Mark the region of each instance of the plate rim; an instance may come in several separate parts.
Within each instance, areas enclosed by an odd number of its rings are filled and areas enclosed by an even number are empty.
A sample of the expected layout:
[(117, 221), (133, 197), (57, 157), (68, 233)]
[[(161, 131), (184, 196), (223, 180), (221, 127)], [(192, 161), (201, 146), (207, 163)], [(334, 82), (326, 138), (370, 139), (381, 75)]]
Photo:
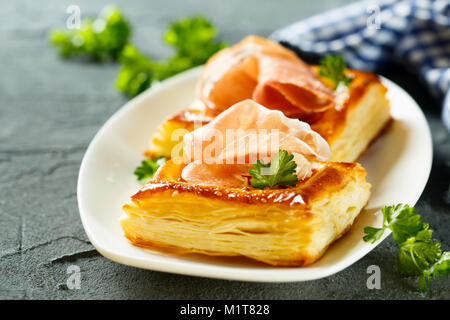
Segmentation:
[[(82, 187), (86, 178), (83, 174), (87, 165), (87, 160), (99, 139), (112, 123), (123, 114), (129, 111), (137, 104), (146, 100), (148, 96), (184, 81), (200, 73), (204, 66), (199, 66), (174, 76), (153, 86), (134, 98), (128, 101), (111, 116), (107, 120), (96, 133), (90, 142), (83, 156), (80, 167), (77, 182), (77, 201), (79, 212), (83, 227), (88, 238), (97, 251), (107, 258), (118, 263), (139, 268), (157, 271), (192, 276), (239, 281), (270, 283), (295, 282), (311, 281), (327, 277), (344, 270), (364, 257), (390, 235), (391, 231), (386, 231), (379, 240), (366, 246), (357, 252), (358, 256), (356, 259), (340, 261), (325, 269), (315, 271), (313, 276), (306, 276), (298, 272), (298, 268), (292, 268), (272, 267), (268, 269), (255, 270), (242, 267), (235, 267), (212, 265), (206, 265), (196, 268), (184, 269), (178, 265), (186, 261), (180, 261), (176, 265), (163, 259), (157, 262), (136, 257), (119, 255), (110, 250), (102, 245), (101, 241), (97, 241), (95, 234), (88, 224), (88, 210), (85, 206), (82, 195)], [(415, 205), (426, 187), (431, 172), (433, 156), (433, 147), (430, 127), (422, 110), (419, 105), (409, 93), (393, 81), (379, 74), (380, 79), (385, 85), (395, 87), (411, 99), (414, 106), (420, 114), (421, 122), (425, 123), (427, 144), (428, 144), (426, 176), (425, 181), (416, 199), (408, 204)], [(278, 272), (283, 269), (283, 276), (269, 277), (274, 272)]]

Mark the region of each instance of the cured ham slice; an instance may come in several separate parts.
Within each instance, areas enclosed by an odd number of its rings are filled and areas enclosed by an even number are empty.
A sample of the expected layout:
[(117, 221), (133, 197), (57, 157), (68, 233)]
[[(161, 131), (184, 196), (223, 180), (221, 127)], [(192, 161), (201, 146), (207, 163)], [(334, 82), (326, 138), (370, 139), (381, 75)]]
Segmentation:
[(321, 82), (311, 68), (291, 51), (275, 42), (256, 36), (248, 36), (237, 44), (227, 49), (222, 50), (209, 59), (197, 88), (197, 96), (207, 107), (209, 112), (214, 115), (218, 114), (236, 103), (245, 99), (252, 99), (268, 108), (282, 110), (286, 116), (307, 113), (321, 112), (335, 106), (335, 93)]
[(268, 163), (279, 150), (285, 150), (294, 155), (294, 160), (297, 164), (297, 173), (300, 180), (309, 177), (318, 161), (326, 161), (330, 156), (330, 150), (327, 142), (306, 123), (285, 117), (282, 112), (268, 109), (252, 100), (247, 99), (234, 105), (219, 115), (208, 124), (184, 136), (184, 142), (183, 157), (186, 164), (181, 175), (182, 179), (188, 182), (233, 187), (246, 186), (248, 181), (250, 165), (260, 159)]

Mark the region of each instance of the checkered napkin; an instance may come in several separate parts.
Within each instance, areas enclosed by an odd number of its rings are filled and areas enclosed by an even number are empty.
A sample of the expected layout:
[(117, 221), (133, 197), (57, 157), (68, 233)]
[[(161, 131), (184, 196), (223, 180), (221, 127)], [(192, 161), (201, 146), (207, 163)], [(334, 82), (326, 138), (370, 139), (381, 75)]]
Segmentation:
[(271, 35), (271, 39), (284, 43), (303, 51), (321, 55), (332, 54), (341, 54), (351, 68), (370, 71), (380, 70), (392, 62), (398, 62), (419, 73), (432, 94), (443, 102), (443, 120), (450, 131), (450, 0), (373, 0), (358, 2), (311, 17), (276, 31)]

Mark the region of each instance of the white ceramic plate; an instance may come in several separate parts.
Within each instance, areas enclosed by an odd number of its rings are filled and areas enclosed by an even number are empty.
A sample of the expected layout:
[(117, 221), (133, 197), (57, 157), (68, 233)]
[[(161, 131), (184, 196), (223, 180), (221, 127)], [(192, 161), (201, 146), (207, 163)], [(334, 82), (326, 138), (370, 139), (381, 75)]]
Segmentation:
[(368, 253), (378, 244), (368, 244), (362, 240), (364, 226), (380, 226), (382, 221), (381, 207), (402, 202), (413, 206), (420, 196), (428, 180), (432, 159), (432, 145), (430, 131), (424, 116), (416, 102), (401, 88), (387, 79), (382, 80), (387, 87), (394, 121), (386, 131), (359, 160), (369, 173), (367, 179), (373, 186), (370, 202), (347, 234), (331, 246), (320, 260), (310, 266), (301, 268), (279, 268), (241, 259), (207, 257), (199, 255), (177, 256), (157, 252), (132, 246), (124, 237), (118, 221), (122, 213), (121, 206), (141, 187), (132, 172), (143, 158), (142, 153), (148, 146), (149, 138), (161, 121), (182, 108), (186, 108), (193, 100), (195, 84), (201, 72), (201, 67), (174, 77), (152, 88), (129, 102), (107, 121), (90, 144), (81, 165), (78, 182), (78, 201), (81, 218), (86, 232), (91, 242), (101, 254), (113, 261), (146, 269), (198, 276), (236, 280), (270, 282), (303, 281), (317, 279), (331, 275), (351, 265)]

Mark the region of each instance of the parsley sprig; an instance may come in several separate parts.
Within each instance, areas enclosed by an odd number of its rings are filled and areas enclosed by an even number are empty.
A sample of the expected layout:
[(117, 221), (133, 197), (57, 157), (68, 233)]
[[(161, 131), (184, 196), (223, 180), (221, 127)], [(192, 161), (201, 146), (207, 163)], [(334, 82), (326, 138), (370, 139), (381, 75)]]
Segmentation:
[(427, 290), (427, 282), (429, 283), (433, 280), (444, 275), (448, 275), (450, 270), (450, 251), (442, 252), (440, 242), (431, 240), (433, 231), (429, 228), (429, 224), (421, 221), (421, 217), (414, 208), (402, 204), (398, 204), (394, 206), (387, 206), (382, 209), (383, 217), (383, 223), (381, 228), (367, 227), (363, 231), (367, 234), (363, 237), (364, 241), (373, 243), (380, 239), (387, 228), (392, 231), (393, 240), (398, 243), (399, 247), (398, 256), (398, 267), (399, 273), (403, 276), (419, 276), (419, 288), (422, 292)]
[(393, 240), (398, 243), (401, 243), (405, 241), (412, 235), (414, 235), (423, 229), (423, 224), (421, 221), (421, 216), (417, 214), (415, 209), (406, 205), (398, 204), (395, 206), (387, 206), (382, 208), (383, 220), (382, 228), (367, 227), (363, 230), (367, 235), (363, 237), (364, 241), (373, 243), (381, 237), (386, 229), (390, 229), (393, 233)]
[(279, 150), (279, 152), (273, 157), (271, 162), (266, 164), (262, 160), (258, 160), (253, 165), (249, 172), (252, 177), (250, 180), (252, 187), (260, 189), (268, 188), (272, 188), (275, 186), (294, 186), (299, 179), (295, 173), (297, 165), (293, 159), (295, 157), (284, 150)]
[(118, 7), (109, 5), (103, 9), (96, 19), (89, 18), (83, 19), (80, 29), (65, 30), (61, 29), (50, 31), (50, 42), (59, 52), (63, 58), (76, 57), (84, 57), (98, 62), (113, 61), (119, 61), (120, 67), (118, 75), (115, 82), (116, 88), (130, 97), (134, 97), (151, 86), (155, 82), (161, 81), (183, 71), (205, 63), (211, 55), (227, 46), (225, 42), (216, 41), (218, 30), (210, 21), (201, 16), (190, 16), (170, 23), (163, 37), (163, 41), (174, 49), (173, 55), (164, 60), (153, 60), (141, 52), (129, 41), (131, 36), (131, 26)]
[(134, 173), (137, 177), (138, 180), (142, 183), (144, 183), (151, 179), (156, 172), (159, 167), (166, 161), (166, 157), (159, 157), (154, 159), (150, 158), (142, 161), (140, 166), (135, 169)]
[(217, 28), (208, 20), (201, 16), (197, 15), (198, 16), (192, 16), (175, 21), (170, 24), (164, 35), (164, 41), (175, 49), (175, 55), (167, 61), (167, 65), (173, 65), (174, 60), (176, 61), (180, 59), (187, 60), (190, 65), (193, 66), (201, 65), (207, 61), (211, 55), (228, 46), (227, 42), (219, 42), (215, 40), (218, 34)]
[(328, 56), (320, 61), (319, 72), (320, 76), (330, 79), (334, 83), (334, 87), (335, 91), (341, 84), (348, 86), (351, 82), (354, 79), (345, 75), (346, 65), (345, 61), (342, 56), (338, 55), (336, 56)]

